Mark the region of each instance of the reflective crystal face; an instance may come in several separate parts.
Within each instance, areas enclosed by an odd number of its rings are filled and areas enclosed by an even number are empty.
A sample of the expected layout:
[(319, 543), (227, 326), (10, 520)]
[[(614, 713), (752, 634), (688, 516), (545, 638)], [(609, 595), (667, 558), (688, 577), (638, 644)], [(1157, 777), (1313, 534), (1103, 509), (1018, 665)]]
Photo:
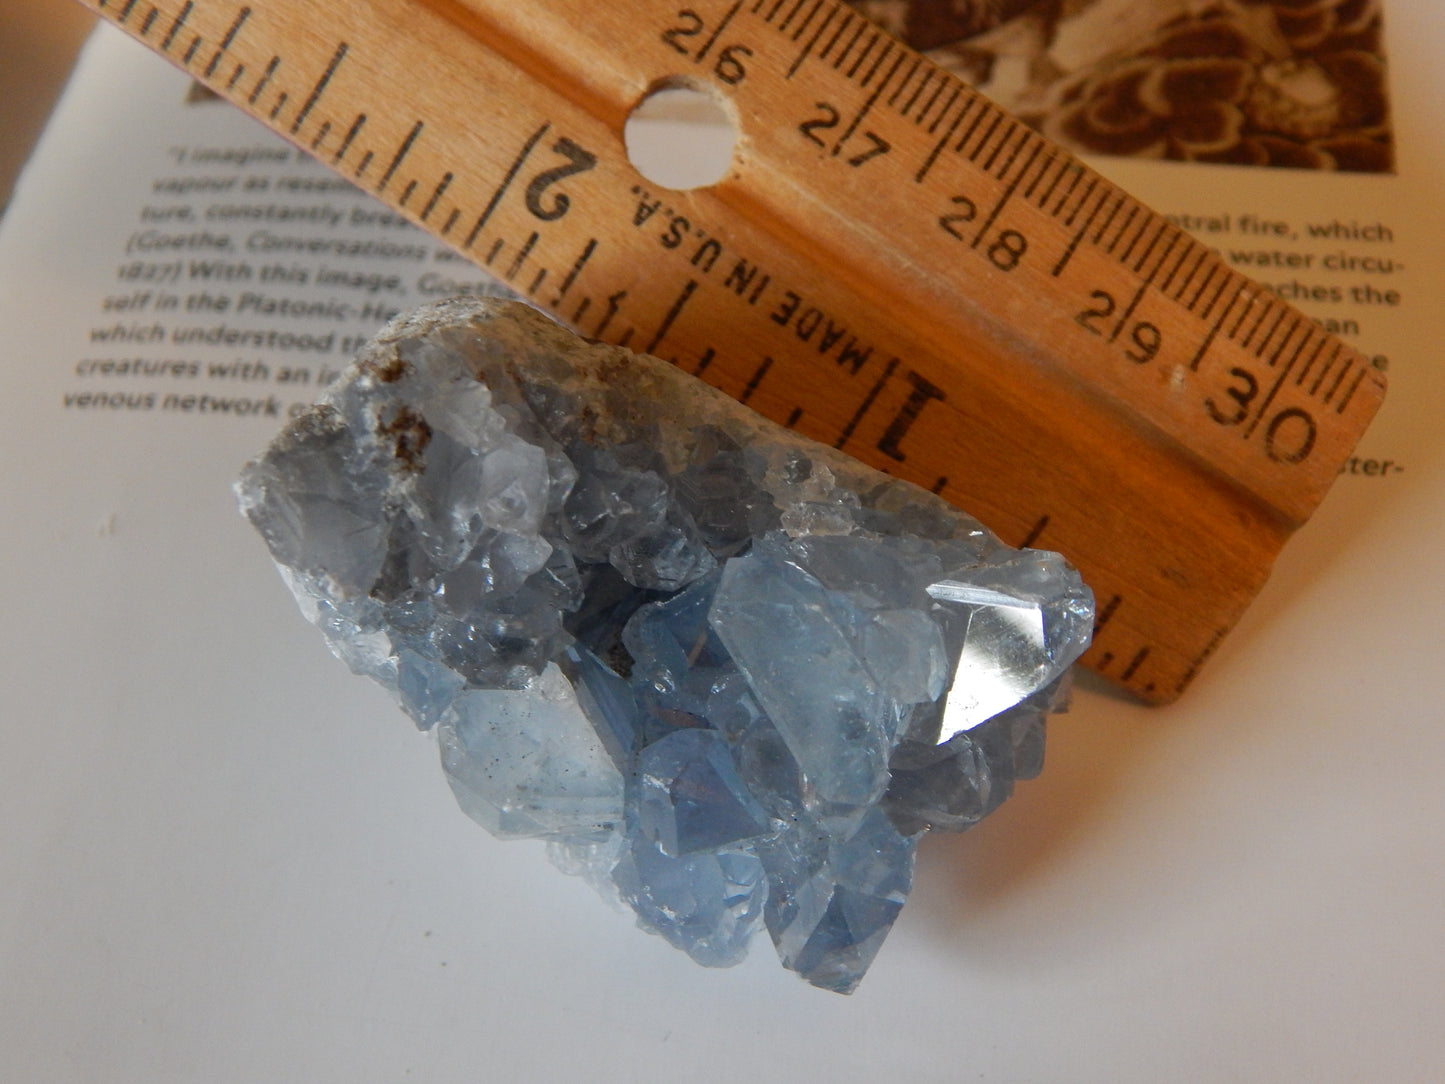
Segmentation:
[(932, 496), (774, 426), (663, 362), (579, 341), (527, 307), (489, 300), (453, 300), (395, 320), (319, 405), (289, 426), (238, 482), (239, 497), (306, 613), (351, 668), (384, 684), (419, 728), (436, 733), (445, 773), (463, 810), (498, 836), (545, 838), (557, 864), (624, 900), (643, 925), (710, 967), (737, 963), (757, 928), (766, 927), (784, 964), (817, 986), (848, 993), (859, 983), (908, 895), (917, 840), (924, 829), (966, 829), (1042, 768), (1044, 721), (1090, 635), (1093, 597), (1058, 555), (1008, 549), (978, 523)]

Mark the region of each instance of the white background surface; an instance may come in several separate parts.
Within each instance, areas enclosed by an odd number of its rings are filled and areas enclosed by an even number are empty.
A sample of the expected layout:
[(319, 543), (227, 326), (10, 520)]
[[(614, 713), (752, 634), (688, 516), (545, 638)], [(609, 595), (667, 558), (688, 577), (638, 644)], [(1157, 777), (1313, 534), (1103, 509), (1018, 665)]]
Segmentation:
[[(231, 506), (230, 477), (269, 436), (266, 423), (202, 426), (193, 418), (92, 417), (58, 408), (64, 361), (82, 339), (67, 297), (113, 271), (86, 267), (85, 253), (110, 226), (93, 204), (98, 170), (117, 188), (148, 150), (134, 132), (87, 113), (51, 133), (0, 234), (0, 313), (9, 343), (0, 354), (0, 559), (6, 572), (0, 642), (0, 1078), (19, 1081), (432, 1081), (551, 1080), (1426, 1081), (1444, 1078), (1445, 694), (1445, 444), (1441, 438), (1441, 220), (1434, 203), (1445, 178), (1445, 140), (1434, 123), (1445, 91), (1429, 57), (1445, 40), (1445, 21), (1432, 7), (1399, 5), (1388, 14), (1402, 155), (1398, 178), (1291, 178), (1292, 208), (1362, 200), (1409, 229), (1412, 319), (1392, 343), (1392, 397), (1368, 445), (1409, 465), (1391, 481), (1345, 479), (1286, 554), (1265, 593), (1180, 705), (1150, 711), (1090, 683), (1052, 730), (1046, 772), (971, 834), (924, 842), (915, 892), (859, 993), (846, 999), (811, 989), (778, 967), (764, 938), (742, 968), (706, 972), (548, 866), (538, 845), (495, 842), (456, 810), (433, 749), (374, 687), (350, 676), (297, 614), (259, 544)], [(1146, 198), (1198, 210), (1278, 199), (1282, 181), (1259, 174), (1099, 163)], [(132, 104), (174, 90), (173, 75), (147, 61), (126, 88)], [(98, 65), (74, 99), (97, 109), (109, 76)]]

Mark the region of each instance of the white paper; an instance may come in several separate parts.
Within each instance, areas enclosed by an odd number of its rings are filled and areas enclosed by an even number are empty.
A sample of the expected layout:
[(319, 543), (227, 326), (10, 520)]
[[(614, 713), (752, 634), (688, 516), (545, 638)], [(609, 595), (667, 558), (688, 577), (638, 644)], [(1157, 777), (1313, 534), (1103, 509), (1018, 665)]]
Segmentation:
[[(1430, 5), (1400, 5), (1388, 13), (1399, 172), (1349, 176), (1101, 159), (1094, 164), (1167, 214), (1231, 218), (1220, 249), (1384, 256), (1405, 266), (1396, 273), (1285, 268), (1325, 287), (1388, 283), (1400, 302), (1306, 304), (1310, 315), (1358, 321), (1357, 346), (1388, 358), (1391, 394), (1355, 465), (1285, 553), (1268, 588), (1180, 704), (1148, 710), (1089, 680), (1051, 731), (1047, 770), (974, 832), (924, 842), (915, 892), (859, 993), (847, 999), (811, 989), (778, 967), (764, 936), (741, 968), (706, 972), (548, 865), (539, 845), (495, 842), (456, 810), (433, 748), (376, 688), (349, 675), (301, 618), (229, 493), (237, 469), (345, 358), (341, 340), (372, 331), (382, 313), (483, 279), (410, 229), (233, 219), (177, 222), (168, 207), (327, 206), (348, 222), (381, 209), (346, 190), (286, 191), (330, 176), (290, 155), (258, 126), (217, 103), (185, 105), (186, 80), (111, 30), (97, 34), (1, 226), (0, 549), (8, 572), (0, 634), (4, 753), (0, 760), (0, 1042), (6, 1079), (30, 1081), (921, 1080), (1067, 1081), (1439, 1079), (1445, 1071), (1439, 992), (1445, 984), (1445, 735), (1439, 630), (1445, 607), (1445, 509), (1442, 259), (1445, 80), (1430, 53), (1445, 44), (1445, 19)], [(250, 237), (260, 229), (291, 237), (388, 243), (385, 257), (155, 247), (163, 234)], [(1308, 239), (1306, 226), (1339, 220), (1388, 227), (1392, 241)], [(1243, 215), (1285, 222), (1291, 236), (1263, 245), (1239, 232)], [(225, 330), (319, 337), (209, 345), (174, 334), (224, 338)], [(325, 306), (311, 319), (259, 311), (268, 299)], [(232, 280), (195, 279), (192, 259), (232, 265)], [(253, 162), (196, 162), (196, 151), (254, 150)], [(177, 186), (207, 176), (228, 189), (199, 195)]]

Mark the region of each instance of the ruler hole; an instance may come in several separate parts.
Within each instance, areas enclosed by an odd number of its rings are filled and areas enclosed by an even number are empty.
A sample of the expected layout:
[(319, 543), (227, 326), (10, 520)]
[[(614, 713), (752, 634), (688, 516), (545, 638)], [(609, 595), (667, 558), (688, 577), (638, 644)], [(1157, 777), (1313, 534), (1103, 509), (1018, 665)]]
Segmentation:
[(624, 140), (629, 161), (648, 181), (671, 190), (687, 190), (711, 185), (725, 178), (731, 169), (738, 132), (728, 106), (710, 91), (671, 79), (648, 93), (629, 115), (624, 128)]

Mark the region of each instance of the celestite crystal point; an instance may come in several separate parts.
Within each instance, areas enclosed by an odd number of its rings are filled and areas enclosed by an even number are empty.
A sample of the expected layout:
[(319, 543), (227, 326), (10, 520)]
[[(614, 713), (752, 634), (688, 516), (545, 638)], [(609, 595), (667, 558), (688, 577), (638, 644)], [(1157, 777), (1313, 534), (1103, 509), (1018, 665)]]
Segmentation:
[(1045, 716), (1060, 706), (1070, 666), (1090, 641), (1093, 598), (1059, 555), (1009, 549), (975, 520), (927, 493), (779, 428), (660, 360), (581, 341), (526, 306), (492, 299), (452, 299), (393, 320), (319, 404), (290, 424), (236, 485), (242, 508), (261, 534), (305, 613), (349, 667), (384, 684), (419, 728), (436, 733), (444, 771), (463, 811), (498, 836), (544, 838), (555, 861), (630, 907), (641, 924), (709, 967), (738, 963), (757, 929), (766, 928), (784, 965), (817, 986), (846, 993), (856, 988), (906, 900), (922, 832), (969, 828), (1042, 767)]

